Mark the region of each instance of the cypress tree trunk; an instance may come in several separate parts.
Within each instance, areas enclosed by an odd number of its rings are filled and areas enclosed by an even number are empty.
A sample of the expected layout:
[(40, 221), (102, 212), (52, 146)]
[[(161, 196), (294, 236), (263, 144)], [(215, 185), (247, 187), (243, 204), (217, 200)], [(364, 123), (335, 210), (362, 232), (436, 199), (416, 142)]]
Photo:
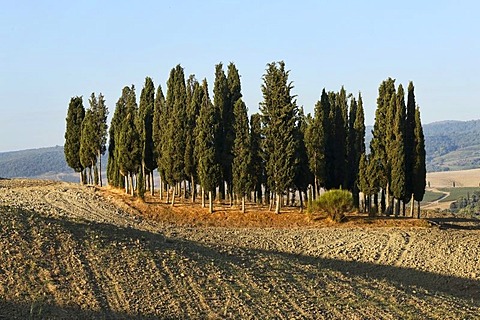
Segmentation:
[(410, 204), (411, 202), (410, 208), (411, 213), (410, 211), (410, 213), (412, 218), (414, 218), (414, 212), (415, 204), (414, 195), (412, 192), (411, 199)]
[(418, 207), (417, 215), (417, 219), (420, 219), (421, 215), (420, 206), (420, 201), (417, 201), (417, 209)]
[(402, 201), (402, 214), (404, 218), (406, 215), (406, 205), (405, 201)]
[(130, 182), (130, 195), (133, 196), (134, 196), (133, 178), (133, 174), (131, 172), (129, 176)]
[(161, 201), (163, 197), (163, 187), (162, 178), (160, 172), (159, 173), (159, 196)]
[(129, 187), (128, 176), (126, 175), (124, 176), (125, 184), (125, 193), (128, 194), (129, 192)]
[(209, 213), (212, 214), (213, 212), (213, 200), (212, 191), (209, 191)]
[(278, 192), (276, 202), (276, 206), (275, 213), (278, 214), (280, 213), (281, 207), (281, 200), (282, 200), (280, 192), (279, 194)]
[[(175, 191), (176, 187), (172, 187), (174, 188), (170, 188), (172, 189), (172, 193), (171, 206), (174, 207), (175, 201), (175, 195), (176, 197)], [(178, 188), (178, 185), (177, 186)]]
[(170, 189), (168, 184), (166, 184), (166, 186), (165, 190), (167, 195), (166, 200), (166, 204), (169, 204), (170, 202)]
[(245, 195), (243, 195), (242, 198), (242, 213), (245, 213)]
[(80, 178), (80, 184), (83, 185), (84, 184), (83, 177), (83, 171), (81, 171), (79, 172)]
[(101, 188), (103, 186), (102, 175), (101, 157), (101, 153), (99, 149), (98, 153), (99, 167), (99, 184)]
[[(385, 191), (382, 187), (381, 193), (380, 208), (380, 214), (384, 214), (386, 211), (385, 195)], [(378, 195), (377, 198), (376, 207), (377, 213), (378, 211)]]
[[(377, 214), (378, 212), (379, 207), (378, 204), (378, 193), (375, 192), (374, 195), (374, 210), (373, 208), (374, 212), (372, 213)], [(385, 204), (384, 206), (384, 201), (382, 201), (382, 205), (384, 208)], [(384, 193), (382, 191), (382, 199)]]
[(300, 206), (300, 213), (304, 212), (303, 211), (303, 200), (302, 191), (299, 190), (299, 194)]
[(149, 177), (151, 180), (150, 185), (151, 191), (151, 195), (154, 196), (154, 172), (152, 171), (149, 176)]
[(194, 178), (192, 174), (191, 177), (191, 202), (194, 203), (195, 203), (196, 191), (196, 187), (194, 182)]
[(205, 208), (205, 191), (203, 187), (201, 189), (202, 207), (203, 208)]

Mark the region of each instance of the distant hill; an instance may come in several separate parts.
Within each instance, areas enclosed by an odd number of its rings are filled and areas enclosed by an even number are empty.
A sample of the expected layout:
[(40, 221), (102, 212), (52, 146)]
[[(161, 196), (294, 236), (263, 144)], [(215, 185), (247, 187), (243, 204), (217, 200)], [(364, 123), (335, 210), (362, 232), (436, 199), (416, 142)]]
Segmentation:
[[(429, 172), (472, 169), (480, 167), (480, 120), (462, 121), (454, 121), (450, 120), (425, 124), (423, 126), (425, 139), (427, 159), (427, 171)], [(367, 147), (372, 137), (371, 131), (373, 127), (369, 125), (366, 129), (366, 143)]]
[(428, 171), (436, 171), (459, 170), (471, 169), (480, 167), (480, 120), (473, 120), (469, 121), (442, 121), (424, 125), (424, 133), (426, 142), (427, 166)]
[[(62, 146), (51, 147), (0, 153), (0, 177), (7, 178), (22, 177), (44, 179), (59, 180), (73, 182), (79, 181), (79, 176), (66, 163)], [(102, 158), (102, 167), (106, 166), (106, 157)]]

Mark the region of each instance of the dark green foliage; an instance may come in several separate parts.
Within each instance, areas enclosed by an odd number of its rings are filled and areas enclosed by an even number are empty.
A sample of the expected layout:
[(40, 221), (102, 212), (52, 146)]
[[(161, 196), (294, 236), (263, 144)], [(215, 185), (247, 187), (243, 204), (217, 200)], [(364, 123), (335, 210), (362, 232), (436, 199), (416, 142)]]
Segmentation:
[[(221, 168), (220, 197), (225, 199), (224, 181), (231, 181), (231, 162), (233, 158), (232, 156), (231, 149), (233, 141), (233, 134), (227, 140), (226, 130), (230, 131), (228, 122), (233, 121), (233, 113), (233, 109), (230, 109), (229, 98), (229, 90), (227, 78), (224, 72), (222, 63), (220, 63), (215, 66), (215, 78), (213, 91), (214, 95), (213, 103), (215, 107), (217, 127), (217, 132), (215, 133), (216, 143), (216, 161), (220, 164)], [(230, 123), (232, 126), (233, 122)]]
[(82, 123), (85, 116), (85, 110), (83, 106), (83, 102), (82, 97), (72, 97), (70, 101), (67, 113), (66, 124), (65, 139), (64, 152), (66, 161), (69, 166), (77, 172), (81, 172), (84, 168), (81, 163), (80, 158), (80, 143), (81, 139)]
[(308, 189), (308, 186), (314, 183), (313, 175), (309, 167), (309, 161), (306, 147), (305, 142), (305, 135), (307, 128), (307, 117), (304, 115), (303, 108), (299, 108), (298, 120), (295, 129), (295, 157), (296, 161), (295, 166), (295, 170), (294, 183), (296, 190), (300, 191), (300, 195), (301, 207), (303, 207), (303, 201), (302, 192), (306, 194)]
[(141, 141), (142, 158), (142, 162), (144, 178), (146, 178), (157, 168), (156, 160), (154, 156), (153, 129), (154, 104), (155, 90), (154, 83), (150, 77), (146, 77), (144, 87), (141, 93), (138, 114), (138, 122), (137, 126)]
[(334, 143), (333, 154), (333, 165), (334, 169), (333, 174), (333, 183), (329, 188), (347, 188), (348, 175), (347, 166), (347, 157), (348, 117), (347, 119), (348, 109), (346, 92), (343, 86), (338, 94), (337, 92), (335, 107), (331, 109), (331, 115), (330, 115), (333, 126), (331, 137)]
[(185, 130), (186, 132), (185, 163), (185, 175), (191, 180), (193, 187), (197, 178), (197, 164), (195, 154), (194, 155), (195, 137), (194, 133), (197, 125), (197, 121), (200, 111), (204, 91), (196, 79), (192, 75), (188, 80), (187, 90), (188, 94), (187, 117)]
[[(351, 185), (349, 187), (352, 192), (355, 207), (358, 208), (359, 203), (358, 194), (358, 178), (361, 154), (365, 154), (365, 125), (363, 103), (361, 94), (359, 92), (358, 103), (354, 104), (355, 108), (351, 108), (350, 113), (351, 115), (349, 123), (353, 123), (349, 130), (349, 140), (351, 144), (349, 158), (350, 181)], [(352, 116), (355, 119), (352, 121)]]
[(130, 175), (130, 177), (138, 172), (140, 168), (142, 151), (140, 136), (136, 125), (138, 108), (136, 101), (135, 89), (133, 85), (126, 92), (126, 102), (125, 117), (122, 119), (119, 139), (116, 145), (118, 149), (118, 159), (120, 171), (123, 176)]
[(163, 94), (161, 86), (159, 85), (155, 96), (154, 105), (154, 111), (152, 129), (152, 135), (154, 146), (154, 157), (156, 161), (161, 178), (165, 181), (165, 173), (166, 167), (165, 163), (166, 159), (163, 154), (164, 142), (165, 137), (166, 129), (168, 125), (168, 113), (166, 109), (166, 105), (165, 98)]
[(165, 177), (168, 183), (173, 186), (185, 179), (185, 165), (184, 161), (185, 151), (185, 133), (186, 111), (186, 88), (183, 68), (178, 64), (170, 73), (170, 77), (167, 83), (166, 110), (166, 116), (168, 121), (164, 127), (165, 137), (163, 140), (162, 153), (162, 165), (165, 171)]
[(250, 172), (251, 182), (255, 193), (254, 198), (255, 201), (261, 203), (262, 201), (262, 185), (265, 184), (265, 173), (264, 159), (262, 147), (261, 122), (261, 114), (256, 113), (251, 116), (250, 121), (250, 149), (251, 159)]
[[(80, 160), (84, 168), (92, 169), (96, 165), (97, 157), (97, 150), (95, 142), (97, 133), (95, 130), (95, 117), (92, 106), (86, 112), (85, 117), (82, 123), (82, 131), (80, 147)], [(93, 181), (86, 181), (89, 183), (93, 183)]]
[(405, 178), (406, 170), (405, 161), (406, 157), (405, 150), (405, 142), (404, 138), (405, 134), (405, 119), (406, 117), (405, 112), (406, 108), (404, 98), (404, 93), (403, 86), (400, 84), (397, 91), (395, 102), (393, 120), (391, 128), (392, 135), (389, 144), (389, 158), (391, 171), (390, 175), (391, 179), (391, 191), (395, 199), (403, 200), (406, 196), (406, 191)]
[(415, 142), (415, 110), (416, 106), (415, 99), (413, 82), (409, 81), (408, 92), (406, 110), (405, 133), (405, 139), (404, 137), (405, 145), (405, 197), (404, 201), (406, 202), (410, 201), (410, 197), (413, 192), (413, 169), (414, 157), (413, 159), (414, 151), (413, 153)]
[(330, 120), (329, 122), (330, 106), (328, 96), (324, 88), (322, 92), (320, 101), (316, 103), (314, 111), (314, 116), (308, 124), (305, 134), (305, 143), (308, 154), (309, 162), (309, 167), (314, 176), (314, 185), (315, 195), (319, 190), (319, 186), (325, 186), (327, 179), (326, 167), (327, 157), (327, 143), (329, 143), (329, 138)]
[(414, 200), (418, 201), (422, 200), (425, 193), (426, 179), (425, 149), (425, 145), (422, 125), (421, 121), (419, 108), (417, 106), (415, 114), (415, 127), (414, 134), (415, 132), (414, 154), (413, 177), (413, 188)]
[(235, 136), (233, 151), (234, 156), (233, 161), (233, 187), (234, 191), (238, 196), (243, 198), (252, 188), (250, 175), (251, 155), (250, 136), (247, 111), (247, 107), (240, 97), (235, 104), (234, 109), (235, 120), (234, 124)]
[(263, 77), (262, 91), (264, 99), (260, 106), (264, 126), (263, 130), (265, 138), (264, 146), (266, 162), (267, 182), (270, 189), (277, 194), (277, 214), (280, 208), (279, 198), (287, 189), (293, 185), (293, 180), (295, 173), (295, 153), (296, 149), (295, 138), (295, 124), (297, 117), (297, 109), (296, 102), (290, 92), (293, 87), (288, 80), (289, 73), (285, 68), (285, 64), (282, 60), (281, 62), (267, 64), (266, 72)]
[(215, 108), (209, 98), (207, 81), (203, 80), (201, 87), (203, 91), (201, 107), (199, 116), (197, 120), (197, 125), (195, 129), (195, 150), (196, 160), (198, 164), (197, 170), (200, 184), (206, 191), (214, 191), (219, 184), (221, 173), (221, 168), (216, 157), (216, 136), (218, 123), (217, 122)]
[(340, 222), (344, 221), (345, 217), (345, 213), (350, 211), (353, 206), (353, 198), (351, 192), (344, 190), (333, 189), (326, 192), (319, 197), (314, 203), (314, 209), (318, 208), (319, 209), (326, 212), (331, 219), (336, 222)]
[(125, 187), (125, 181), (124, 176), (128, 173), (124, 172), (121, 172), (120, 162), (121, 152), (120, 153), (123, 144), (122, 139), (123, 124), (127, 116), (127, 106), (131, 97), (132, 88), (125, 86), (122, 90), (122, 94), (116, 104), (116, 108), (111, 123), (109, 133), (109, 154), (107, 168), (107, 178), (109, 184), (115, 187)]

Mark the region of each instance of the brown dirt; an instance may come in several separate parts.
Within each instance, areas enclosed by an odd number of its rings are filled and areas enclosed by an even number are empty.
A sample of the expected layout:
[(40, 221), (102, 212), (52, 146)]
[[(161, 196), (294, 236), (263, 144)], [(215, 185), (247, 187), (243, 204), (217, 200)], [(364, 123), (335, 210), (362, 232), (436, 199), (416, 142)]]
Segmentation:
[(0, 180), (0, 318), (196, 318), (219, 319), (229, 318), (332, 319), (464, 318), (475, 319), (480, 311), (480, 223), (472, 220), (453, 220), (448, 217), (438, 217), (435, 221), (440, 227), (426, 227), (426, 222), (412, 219), (370, 219), (352, 214), (348, 223), (336, 226), (320, 216), (301, 214), (295, 208), (279, 215), (249, 207), (248, 214), (241, 214), (238, 210), (223, 206), (211, 215), (197, 205), (180, 204), (173, 209), (150, 198), (144, 203), (126, 196), (119, 191), (44, 181)]

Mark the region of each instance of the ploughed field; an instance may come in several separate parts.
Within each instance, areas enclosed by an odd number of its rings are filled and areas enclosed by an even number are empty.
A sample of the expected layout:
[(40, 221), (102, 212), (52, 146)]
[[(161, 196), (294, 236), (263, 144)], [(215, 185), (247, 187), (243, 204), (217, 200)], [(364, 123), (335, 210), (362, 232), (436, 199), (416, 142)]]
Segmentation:
[(155, 198), (147, 197), (147, 203), (133, 200), (117, 191), (57, 182), (25, 180), (0, 180), (0, 318), (134, 318), (283, 319), (368, 319), (431, 318), (474, 319), (480, 316), (480, 222), (473, 220), (461, 220), (445, 217), (435, 220), (443, 224), (441, 228), (409, 219), (394, 220), (388, 219), (370, 220), (353, 216), (348, 223), (340, 226), (330, 224), (323, 219), (290, 209), (278, 216), (251, 206), (245, 215), (224, 205), (210, 216), (202, 208), (183, 203), (172, 209)]

